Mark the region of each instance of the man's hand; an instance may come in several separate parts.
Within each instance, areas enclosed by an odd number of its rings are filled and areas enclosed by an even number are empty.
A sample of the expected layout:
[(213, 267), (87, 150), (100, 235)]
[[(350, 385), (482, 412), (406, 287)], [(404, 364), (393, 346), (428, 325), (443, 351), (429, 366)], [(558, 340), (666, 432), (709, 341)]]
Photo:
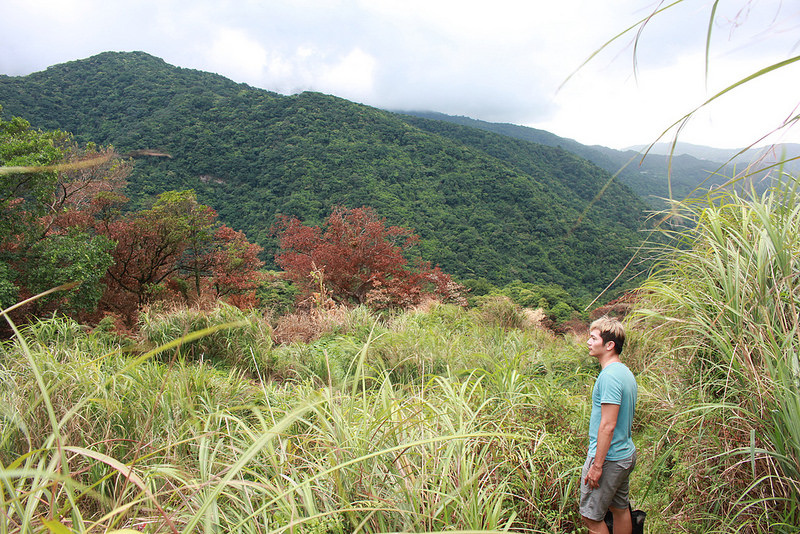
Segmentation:
[(589, 488), (594, 489), (599, 488), (599, 481), (602, 475), (602, 466), (596, 463), (592, 463), (588, 471), (584, 481)]

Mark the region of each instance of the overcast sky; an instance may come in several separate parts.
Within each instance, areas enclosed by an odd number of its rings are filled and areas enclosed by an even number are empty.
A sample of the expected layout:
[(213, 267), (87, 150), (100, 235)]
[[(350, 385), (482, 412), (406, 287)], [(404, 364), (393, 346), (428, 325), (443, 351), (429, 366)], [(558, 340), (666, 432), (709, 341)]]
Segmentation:
[[(177, 66), (219, 73), (233, 80), (288, 95), (310, 89), (389, 110), (427, 110), (536, 127), (585, 143), (620, 148), (653, 141), (672, 123), (724, 87), (764, 67), (800, 54), (800, 3), (796, 0), (734, 0), (721, 3), (713, 33), (708, 84), (704, 75), (705, 38), (712, 1), (688, 0), (653, 19), (643, 32), (636, 53), (638, 68), (634, 76), (633, 34), (604, 50), (559, 89), (560, 85), (603, 43), (650, 13), (659, 4), (650, 0), (133, 0), (0, 0), (0, 74), (25, 75), (55, 64), (88, 57), (104, 51), (145, 51)], [(800, 98), (800, 62), (719, 99), (708, 111), (698, 114), (680, 136), (682, 141), (724, 148), (747, 146), (794, 113)], [(800, 126), (771, 141), (800, 142)]]

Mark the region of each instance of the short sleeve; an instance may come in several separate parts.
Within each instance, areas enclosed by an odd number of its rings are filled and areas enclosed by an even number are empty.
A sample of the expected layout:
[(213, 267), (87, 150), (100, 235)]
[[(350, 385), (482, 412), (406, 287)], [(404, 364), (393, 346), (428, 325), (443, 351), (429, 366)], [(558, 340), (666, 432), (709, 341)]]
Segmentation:
[(621, 379), (613, 373), (604, 373), (602, 384), (600, 399), (601, 404), (612, 404), (619, 405), (622, 403), (623, 389), (623, 384)]

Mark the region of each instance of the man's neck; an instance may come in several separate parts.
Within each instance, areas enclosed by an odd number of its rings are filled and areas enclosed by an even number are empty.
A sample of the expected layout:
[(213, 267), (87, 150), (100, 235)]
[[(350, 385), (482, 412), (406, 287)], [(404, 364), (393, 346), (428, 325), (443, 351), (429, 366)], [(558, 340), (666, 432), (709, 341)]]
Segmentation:
[(609, 352), (609, 353), (601, 355), (598, 358), (599, 364), (600, 362), (601, 369), (605, 369), (608, 365), (612, 363), (621, 362), (619, 355), (613, 352)]

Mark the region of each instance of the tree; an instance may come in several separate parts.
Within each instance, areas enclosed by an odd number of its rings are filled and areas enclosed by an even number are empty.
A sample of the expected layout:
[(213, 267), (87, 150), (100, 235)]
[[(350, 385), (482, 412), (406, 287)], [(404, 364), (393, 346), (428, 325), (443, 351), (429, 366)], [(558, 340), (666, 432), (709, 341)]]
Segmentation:
[(23, 119), (15, 117), (8, 121), (0, 121), (0, 165), (2, 169), (0, 176), (0, 238), (4, 243), (15, 234), (25, 232), (34, 218), (45, 213), (45, 207), (53, 196), (58, 176), (57, 169), (52, 166), (64, 158), (63, 142), (69, 137), (64, 132), (44, 132), (31, 129), (30, 124)]
[(188, 278), (192, 280), (195, 291), (195, 295), (198, 299), (202, 294), (201, 279), (210, 275), (213, 265), (213, 252), (216, 248), (213, 239), (215, 231), (217, 213), (210, 207), (199, 203), (193, 190), (171, 191), (162, 193), (153, 207), (152, 212), (158, 217), (165, 221), (169, 221), (170, 231), (175, 239), (184, 241), (185, 247), (179, 260), (178, 269)]
[(450, 276), (418, 259), (410, 266), (404, 255), (420, 240), (410, 229), (387, 225), (385, 220), (378, 217), (374, 210), (368, 207), (353, 209), (335, 207), (322, 228), (303, 225), (298, 218), (280, 217), (273, 231), (278, 237), (280, 250), (276, 255), (276, 262), (300, 288), (302, 298), (308, 298), (318, 291), (320, 284), (337, 302), (367, 304), (377, 307), (404, 307), (419, 303), (425, 295), (434, 295), (443, 299), (459, 299), (461, 287), (454, 283)]
[(80, 288), (64, 293), (54, 293), (38, 299), (34, 305), (38, 314), (55, 305), (62, 312), (74, 314), (94, 310), (103, 292), (102, 278), (112, 262), (111, 252), (116, 244), (108, 238), (74, 229), (66, 233), (50, 235), (38, 241), (27, 251), (24, 271), (21, 277), (25, 289), (32, 294), (37, 294), (63, 284), (80, 281)]
[(131, 324), (139, 307), (157, 299), (182, 298), (186, 301), (202, 302), (204, 297), (225, 298), (235, 305), (244, 307), (255, 305), (255, 288), (262, 279), (258, 270), (263, 264), (257, 257), (261, 247), (249, 243), (244, 235), (218, 223), (216, 213), (213, 209), (198, 202), (194, 190), (163, 192), (150, 209), (122, 215), (114, 206), (126, 199), (107, 194), (99, 195), (92, 204), (97, 231), (118, 243), (113, 252), (114, 264), (108, 269), (106, 277), (107, 289), (101, 302), (104, 309), (120, 314)]
[[(205, 242), (210, 241), (210, 233), (216, 214), (212, 209), (197, 202), (194, 191), (170, 191), (161, 193), (151, 209), (124, 215), (120, 218), (101, 222), (98, 229), (118, 244), (113, 252), (114, 262), (107, 274), (108, 290), (103, 302), (116, 311), (131, 316), (134, 310), (150, 301), (157, 286), (172, 276), (183, 274), (182, 279), (189, 277), (195, 280), (198, 296), (200, 292), (200, 278), (205, 275), (205, 251), (200, 252)], [(107, 196), (100, 199), (109, 200)]]
[(216, 298), (226, 298), (233, 304), (241, 308), (252, 307), (256, 300), (256, 290), (266, 277), (258, 270), (265, 264), (257, 257), (262, 249), (259, 245), (249, 243), (243, 233), (223, 225), (214, 232), (214, 248), (210, 255), (210, 262), (212, 275), (211, 282)]
[(62, 134), (46, 133), (32, 130), (28, 122), (20, 118), (13, 118), (9, 121), (0, 121), (0, 205), (0, 308), (4, 308), (14, 303), (19, 297), (19, 271), (16, 267), (28, 246), (30, 230), (35, 224), (37, 214), (42, 212), (40, 199), (46, 199), (57, 178), (57, 174), (52, 170), (37, 170), (59, 161), (63, 154), (56, 145)]
[(105, 235), (117, 243), (113, 254), (114, 262), (107, 272), (107, 289), (102, 302), (117, 312), (132, 316), (136, 309), (149, 301), (151, 293), (159, 283), (178, 270), (178, 261), (186, 246), (182, 235), (173, 231), (171, 222), (150, 211), (128, 215), (120, 220), (112, 221), (104, 226)]
[(58, 177), (52, 192), (47, 199), (45, 210), (41, 223), (45, 234), (74, 226), (86, 227), (88, 222), (87, 215), (92, 214), (101, 206), (95, 200), (106, 195), (110, 198), (120, 197), (132, 169), (131, 160), (125, 160), (110, 147), (98, 147), (91, 142), (82, 148), (73, 143), (68, 146), (64, 159), (58, 166)]
[(90, 198), (99, 191), (109, 191), (121, 188), (131, 167), (110, 148), (100, 149), (91, 144), (81, 148), (64, 131), (44, 132), (32, 129), (27, 121), (14, 117), (8, 122), (0, 120), (0, 238), (0, 306), (5, 307), (21, 299), (69, 282), (80, 283), (75, 289), (43, 297), (26, 309), (37, 313), (57, 309), (73, 312), (94, 308), (101, 293), (100, 281), (111, 260), (110, 251), (114, 244), (93, 231), (82, 213)]

